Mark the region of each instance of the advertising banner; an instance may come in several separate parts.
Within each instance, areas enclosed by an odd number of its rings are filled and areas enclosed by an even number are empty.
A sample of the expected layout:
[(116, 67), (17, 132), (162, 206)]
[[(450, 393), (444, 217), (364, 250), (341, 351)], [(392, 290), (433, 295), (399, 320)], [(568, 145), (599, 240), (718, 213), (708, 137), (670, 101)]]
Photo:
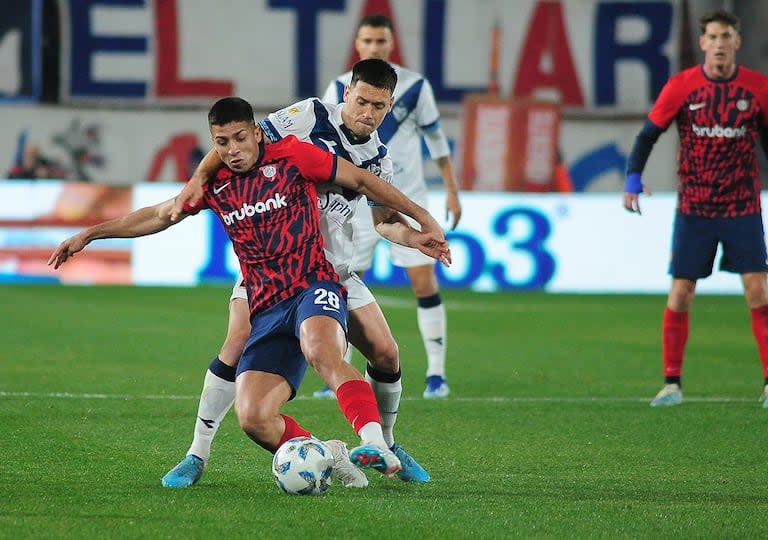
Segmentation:
[[(437, 266), (437, 274), (442, 286), (491, 292), (501, 290), (541, 290), (556, 293), (666, 293), (670, 280), (667, 271), (675, 198), (674, 194), (657, 194), (644, 200), (642, 217), (623, 210), (620, 194), (520, 194), (475, 192), (464, 195), (464, 212), (460, 226), (447, 234), (453, 254), (452, 267)], [(172, 198), (180, 189), (174, 185), (141, 184), (129, 188), (53, 182), (18, 182), (0, 182), (0, 282), (41, 281), (86, 284), (106, 283), (191, 286), (213, 282), (233, 283), (238, 264), (221, 224), (211, 212), (203, 211), (160, 233), (132, 240), (98, 240), (56, 272), (45, 263), (60, 242), (88, 225)], [(390, 264), (385, 240), (377, 246), (372, 268), (364, 278), (372, 286), (407, 286), (404, 271)], [(736, 294), (742, 292), (739, 276), (716, 271), (711, 277), (701, 281), (696, 291), (707, 293)], [(444, 213), (444, 195), (432, 192), (429, 207), (438, 216)]]

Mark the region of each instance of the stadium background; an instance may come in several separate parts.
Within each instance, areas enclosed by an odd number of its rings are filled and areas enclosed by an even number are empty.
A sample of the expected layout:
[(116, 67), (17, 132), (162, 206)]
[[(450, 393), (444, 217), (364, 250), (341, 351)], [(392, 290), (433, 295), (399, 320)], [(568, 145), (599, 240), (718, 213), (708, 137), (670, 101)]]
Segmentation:
[[(707, 2), (486, 1), (200, 0), (4, 1), (0, 32), (0, 173), (15, 161), (19, 146), (35, 144), (67, 177), (89, 181), (0, 180), (0, 486), (0, 538), (353, 538), (419, 539), (535, 538), (768, 538), (765, 410), (758, 401), (764, 378), (742, 297), (699, 294), (691, 321), (684, 406), (660, 409), (647, 406), (660, 381), (662, 294), (548, 294), (555, 291), (656, 291), (669, 285), (665, 273), (674, 193), (675, 133), (665, 135), (651, 157), (648, 178), (657, 193), (643, 200), (643, 217), (628, 215), (620, 206), (623, 160), (653, 96), (653, 85), (696, 57), (682, 28), (687, 5), (690, 22), (711, 6), (730, 6), (742, 17), (746, 41), (738, 59), (765, 71), (767, 10), (762, 1)], [(448, 356), (449, 400), (423, 400), (424, 346), (414, 318), (414, 297), (408, 288), (374, 288), (400, 350), (404, 389), (396, 436), (430, 472), (433, 482), (417, 486), (371, 474), (369, 490), (332, 489), (327, 497), (290, 498), (271, 481), (270, 456), (244, 436), (233, 413), (225, 417), (202, 481), (194, 489), (166, 490), (159, 481), (187, 450), (203, 374), (224, 336), (233, 258), (212, 218), (192, 218), (162, 234), (135, 242), (96, 242), (55, 274), (44, 264), (56, 244), (83, 226), (172, 195), (196, 144), (207, 145), (206, 110), (227, 80), (263, 112), (323, 89), (329, 79), (347, 66), (356, 19), (367, 8), (393, 11), (405, 65), (426, 71), (437, 87), (445, 126), (462, 161), (462, 90), (488, 87), (493, 21), (500, 25), (499, 85), (505, 97), (519, 80), (547, 83), (569, 57), (584, 104), (563, 106), (558, 141), (577, 193), (462, 192), (465, 214), (452, 238), (455, 266), (441, 275), (449, 325)], [(334, 401), (310, 399), (322, 382), (312, 370), (286, 411), (323, 438), (356, 439)], [(738, 284), (719, 273), (701, 283), (702, 291), (737, 292)], [(220, 284), (190, 287), (55, 286), (59, 283)], [(370, 283), (397, 282), (381, 256)], [(522, 58), (534, 59), (518, 77)], [(442, 193), (433, 191), (433, 203), (439, 210)]]
[[(674, 200), (676, 137), (673, 128), (662, 136), (646, 169), (646, 181), (657, 194), (645, 201), (643, 218), (626, 214), (620, 206), (625, 158), (647, 111), (668, 75), (699, 60), (696, 19), (706, 10), (724, 5), (742, 17), (745, 40), (738, 60), (764, 71), (766, 38), (759, 30), (768, 17), (768, 7), (759, 1), (682, 1), (613, 2), (594, 0), (533, 1), (389, 0), (258, 1), (232, 0), (225, 7), (194, 0), (31, 0), (10, 5), (0, 25), (0, 92), (3, 120), (0, 124), (0, 162), (10, 170), (32, 144), (62, 180), (0, 181), (0, 279), (7, 282), (123, 283), (178, 285), (230, 281), (237, 264), (214, 218), (193, 219), (157, 237), (95, 244), (67, 271), (53, 274), (45, 265), (49, 252), (64, 238), (86, 225), (172, 196), (209, 143), (205, 111), (221, 95), (238, 94), (252, 102), (259, 115), (307, 96), (321, 94), (329, 81), (352, 64), (355, 23), (366, 12), (386, 12), (395, 20), (397, 46), (394, 60), (424, 73), (434, 86), (459, 172), (464, 170), (465, 151), (476, 142), (467, 138), (469, 116), (462, 103), (470, 96), (485, 93), (495, 84), (503, 98), (555, 101), (561, 116), (552, 142), (569, 172), (575, 193), (540, 193), (550, 188), (537, 185), (535, 195), (518, 191), (488, 192), (488, 182), (462, 176), (464, 218), (451, 237), (456, 264), (439, 272), (444, 286), (477, 290), (540, 289), (555, 292), (664, 292), (668, 284), (665, 273)], [(380, 248), (368, 281), (373, 285), (405, 285), (403, 273), (391, 267)], [(701, 284), (701, 292), (737, 293), (741, 290), (737, 277), (719, 274)], [(504, 166), (508, 148), (489, 149), (481, 156), (491, 170), (495, 151)], [(429, 204), (440, 216), (443, 199), (437, 181)], [(490, 59), (494, 39), (499, 42), (497, 70)], [(494, 125), (480, 125), (479, 133), (493, 133)], [(428, 175), (434, 182), (435, 169), (425, 160)]]

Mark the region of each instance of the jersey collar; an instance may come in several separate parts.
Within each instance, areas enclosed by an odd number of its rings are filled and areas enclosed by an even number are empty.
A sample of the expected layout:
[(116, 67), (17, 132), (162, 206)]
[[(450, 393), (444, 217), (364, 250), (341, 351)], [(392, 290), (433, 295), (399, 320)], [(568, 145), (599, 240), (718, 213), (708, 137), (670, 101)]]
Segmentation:
[(361, 138), (354, 134), (343, 122), (340, 126), (340, 129), (351, 144), (355, 145), (364, 144), (371, 140), (370, 135)]

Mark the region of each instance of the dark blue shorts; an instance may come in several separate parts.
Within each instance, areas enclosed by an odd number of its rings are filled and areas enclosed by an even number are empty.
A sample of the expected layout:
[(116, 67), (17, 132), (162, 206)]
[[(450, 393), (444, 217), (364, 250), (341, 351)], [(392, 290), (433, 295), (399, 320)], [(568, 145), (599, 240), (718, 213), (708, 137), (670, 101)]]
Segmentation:
[(722, 254), (719, 270), (740, 274), (768, 271), (766, 247), (762, 218), (760, 214), (739, 217), (719, 218), (707, 218), (684, 215), (678, 212), (675, 217), (672, 244), (672, 251), (669, 272), (673, 277), (694, 280), (711, 276), (718, 245), (722, 243)]
[(237, 367), (237, 374), (250, 370), (278, 374), (285, 378), (293, 388), (291, 399), (295, 396), (307, 368), (307, 362), (301, 350), (299, 338), (301, 323), (309, 317), (320, 315), (328, 316), (337, 320), (347, 334), (348, 314), (346, 300), (338, 283), (330, 281), (319, 281), (292, 298), (287, 299), (257, 315), (251, 321), (252, 329)]

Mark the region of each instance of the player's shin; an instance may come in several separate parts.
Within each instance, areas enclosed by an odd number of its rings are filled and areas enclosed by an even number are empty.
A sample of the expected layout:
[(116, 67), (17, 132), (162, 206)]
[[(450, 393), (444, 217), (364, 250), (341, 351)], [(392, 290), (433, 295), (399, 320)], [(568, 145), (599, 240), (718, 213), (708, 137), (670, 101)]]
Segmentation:
[(369, 364), (366, 369), (366, 379), (372, 387), (378, 405), (378, 409), (381, 417), (381, 425), (384, 439), (388, 447), (392, 447), (395, 442), (393, 431), (397, 418), (402, 392), (401, 371), (393, 374), (384, 373), (375, 369)]
[(665, 382), (670, 383), (676, 383), (680, 385), (685, 349), (689, 333), (689, 318), (687, 312), (676, 312), (666, 307), (664, 311), (662, 329), (662, 342), (663, 364)]
[(446, 311), (439, 294), (424, 298), (419, 298), (417, 313), (418, 325), (420, 330), (427, 355), (428, 363), (427, 376), (436, 375), (445, 378), (446, 336)]
[(312, 434), (300, 426), (292, 417), (282, 414), (281, 415), (285, 424), (285, 428), (282, 435), (279, 440), (277, 447), (278, 449), (284, 443), (292, 438), (301, 437), (312, 437)]
[(355, 431), (361, 438), (363, 444), (374, 444), (381, 445), (386, 447), (381, 426), (381, 419), (377, 407), (376, 399), (369, 383), (361, 379), (353, 379), (342, 384), (336, 389), (336, 393), (339, 406), (345, 416)]
[(226, 365), (217, 357), (212, 362), (204, 378), (204, 383), (200, 398), (194, 432), (193, 441), (187, 454), (197, 456), (207, 463), (210, 456), (211, 443), (223, 419), (233, 404), (235, 396), (235, 368)]
[(768, 381), (768, 305), (751, 309), (751, 319), (753, 335), (757, 344), (765, 380)]

